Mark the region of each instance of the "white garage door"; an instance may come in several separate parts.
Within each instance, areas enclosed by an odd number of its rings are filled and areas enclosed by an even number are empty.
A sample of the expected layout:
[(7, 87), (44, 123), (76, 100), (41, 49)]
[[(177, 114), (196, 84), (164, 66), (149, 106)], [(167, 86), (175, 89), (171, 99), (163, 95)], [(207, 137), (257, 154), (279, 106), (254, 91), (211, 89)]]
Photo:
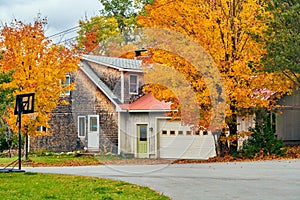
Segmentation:
[(215, 150), (215, 146), (213, 136), (210, 134), (206, 135), (202, 135), (202, 133), (196, 133), (191, 131), (190, 127), (181, 125), (180, 121), (173, 121), (165, 119), (159, 119), (158, 122), (158, 131), (159, 135), (158, 146), (158, 150), (160, 158), (164, 158), (187, 159), (207, 159), (216, 156)]

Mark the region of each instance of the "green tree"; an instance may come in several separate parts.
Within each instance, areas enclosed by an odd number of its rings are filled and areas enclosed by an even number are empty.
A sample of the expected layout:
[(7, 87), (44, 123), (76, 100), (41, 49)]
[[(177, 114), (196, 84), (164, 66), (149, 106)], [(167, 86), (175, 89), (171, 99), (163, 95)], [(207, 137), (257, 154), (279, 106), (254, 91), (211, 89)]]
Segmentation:
[[(11, 148), (12, 145), (14, 140), (12, 135), (8, 134), (10, 133), (9, 128), (4, 118), (7, 114), (7, 107), (12, 104), (14, 100), (13, 96), (14, 88), (6, 88), (0, 87), (0, 114), (1, 112), (0, 121), (0, 151), (5, 150)], [(6, 73), (4, 71), (0, 71), (0, 85), (11, 82), (13, 78), (12, 77), (13, 71), (10, 71)], [(4, 52), (3, 50), (1, 53), (0, 51), (0, 61), (2, 58), (2, 54), (3, 56)]]
[[(14, 88), (6, 88), (0, 87), (0, 108), (1, 118), (5, 113), (8, 105), (10, 105), (13, 101), (14, 99), (12, 93), (13, 95)], [(12, 77), (13, 71), (10, 71), (6, 73), (2, 71), (0, 73), (0, 85), (4, 83), (8, 83), (12, 81), (13, 78)]]
[(283, 141), (275, 139), (274, 134), (274, 114), (263, 109), (258, 109), (256, 112), (257, 117), (255, 127), (256, 128), (250, 129), (253, 133), (249, 138), (249, 139), (244, 142), (242, 149), (238, 152), (240, 156), (250, 158), (252, 158), (264, 156), (284, 156), (286, 152)]
[[(81, 20), (79, 21), (79, 25), (80, 29), (78, 32), (77, 42), (78, 40), (79, 49), (85, 53), (104, 54), (108, 55), (109, 51), (107, 46), (111, 43), (106, 41), (113, 36), (119, 36), (124, 38), (119, 40), (118, 46), (128, 44), (133, 38), (134, 31), (137, 27), (136, 21), (138, 13), (143, 11), (144, 4), (149, 4), (153, 2), (153, 0), (98, 0), (103, 6), (103, 7), (98, 16), (94, 16), (89, 19)], [(114, 38), (114, 42), (118, 42), (118, 38)]]
[(118, 26), (121, 32), (128, 31), (136, 27), (136, 19), (137, 15), (143, 8), (145, 4), (152, 4), (154, 0), (99, 0), (100, 2), (104, 7), (104, 8), (101, 12), (102, 16), (113, 17), (117, 20), (118, 24)]
[(271, 0), (268, 4), (268, 10), (272, 13), (272, 17), (267, 19), (268, 27), (265, 38), (266, 40), (266, 47), (267, 53), (263, 60), (265, 65), (266, 70), (271, 72), (278, 71), (282, 72), (286, 76), (296, 84), (296, 87), (299, 87), (300, 81), (300, 17), (300, 1), (296, 0)]
[[(106, 51), (103, 42), (107, 40), (108, 38), (112, 36), (120, 33), (120, 29), (118, 28), (118, 24), (115, 18), (113, 17), (94, 16), (89, 19), (81, 20), (79, 21), (79, 25), (80, 29), (78, 32), (77, 43), (78, 41), (78, 46), (81, 52), (88, 53), (92, 52), (96, 54), (100, 51)], [(101, 47), (101, 49), (98, 48)]]

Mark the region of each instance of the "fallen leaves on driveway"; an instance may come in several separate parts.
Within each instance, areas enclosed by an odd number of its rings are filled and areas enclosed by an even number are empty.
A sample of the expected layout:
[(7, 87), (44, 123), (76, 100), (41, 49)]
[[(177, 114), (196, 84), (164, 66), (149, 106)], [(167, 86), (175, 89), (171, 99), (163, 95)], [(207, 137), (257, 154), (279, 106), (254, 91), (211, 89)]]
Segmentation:
[(145, 165), (164, 164), (178, 164), (201, 163), (205, 163), (228, 162), (248, 162), (268, 160), (281, 160), (300, 159), (300, 144), (295, 146), (287, 146), (287, 154), (283, 157), (279, 157), (274, 155), (266, 156), (258, 155), (255, 159), (239, 158), (235, 158), (229, 155), (224, 157), (214, 157), (207, 160), (200, 160), (178, 159), (150, 159), (132, 158), (124, 159), (126, 158), (114, 159), (89, 161), (81, 160), (65, 160), (59, 163), (58, 162), (54, 163), (37, 162), (31, 160), (27, 161), (23, 161), (23, 166), (41, 167), (52, 166), (75, 166), (98, 165), (127, 165), (132, 164), (136, 165), (141, 164)]
[(287, 149), (286, 156), (281, 156), (271, 155), (267, 156), (259, 155), (256, 157), (252, 159), (246, 158), (236, 158), (232, 156), (228, 155), (224, 157), (216, 157), (210, 158), (207, 160), (191, 160), (181, 159), (173, 161), (172, 165), (173, 164), (179, 164), (198, 163), (206, 163), (225, 162), (252, 162), (256, 161), (273, 160), (285, 160), (296, 159), (300, 159), (300, 145), (296, 145), (294, 146), (287, 146), (286, 149)]

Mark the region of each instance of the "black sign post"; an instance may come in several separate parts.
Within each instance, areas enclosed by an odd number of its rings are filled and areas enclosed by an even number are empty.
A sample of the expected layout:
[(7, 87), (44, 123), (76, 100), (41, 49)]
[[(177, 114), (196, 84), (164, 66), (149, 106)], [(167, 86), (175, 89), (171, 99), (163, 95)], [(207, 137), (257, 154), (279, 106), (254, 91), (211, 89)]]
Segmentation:
[(22, 144), (21, 137), (21, 126), (22, 114), (26, 114), (33, 113), (34, 111), (34, 93), (29, 93), (27, 94), (23, 94), (17, 95), (16, 100), (16, 104), (14, 112), (15, 115), (18, 115), (17, 121), (18, 125), (19, 146), (18, 159), (18, 170), (16, 170), (14, 171), (24, 172), (24, 170), (21, 170), (21, 142)]

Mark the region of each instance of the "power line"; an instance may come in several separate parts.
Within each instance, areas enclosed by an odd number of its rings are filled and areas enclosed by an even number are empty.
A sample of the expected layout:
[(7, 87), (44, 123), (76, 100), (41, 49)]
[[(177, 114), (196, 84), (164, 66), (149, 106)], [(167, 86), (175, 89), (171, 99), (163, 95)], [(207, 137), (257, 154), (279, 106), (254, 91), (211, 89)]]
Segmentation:
[(72, 32), (77, 31), (78, 28), (79, 30), (80, 26), (76, 26), (71, 28), (70, 28), (57, 33), (49, 36), (47, 37), (48, 39), (60, 36), (60, 35)]
[(75, 36), (70, 38), (69, 38), (62, 41), (60, 41), (57, 43), (55, 44), (60, 44), (65, 43), (69, 41), (75, 40), (77, 36)]
[[(45, 38), (50, 39), (50, 38), (52, 39), (66, 34), (74, 32), (80, 29), (80, 25), (77, 25), (77, 26), (70, 28), (54, 34), (47, 37)], [(73, 39), (76, 37), (72, 37), (72, 38), (67, 39), (63, 41), (61, 40), (56, 44), (59, 44)], [(93, 22), (89, 21), (86, 21), (88, 24), (93, 25), (97, 24), (99, 22), (95, 21)], [(99, 16), (102, 17), (106, 17), (104, 16)]]

